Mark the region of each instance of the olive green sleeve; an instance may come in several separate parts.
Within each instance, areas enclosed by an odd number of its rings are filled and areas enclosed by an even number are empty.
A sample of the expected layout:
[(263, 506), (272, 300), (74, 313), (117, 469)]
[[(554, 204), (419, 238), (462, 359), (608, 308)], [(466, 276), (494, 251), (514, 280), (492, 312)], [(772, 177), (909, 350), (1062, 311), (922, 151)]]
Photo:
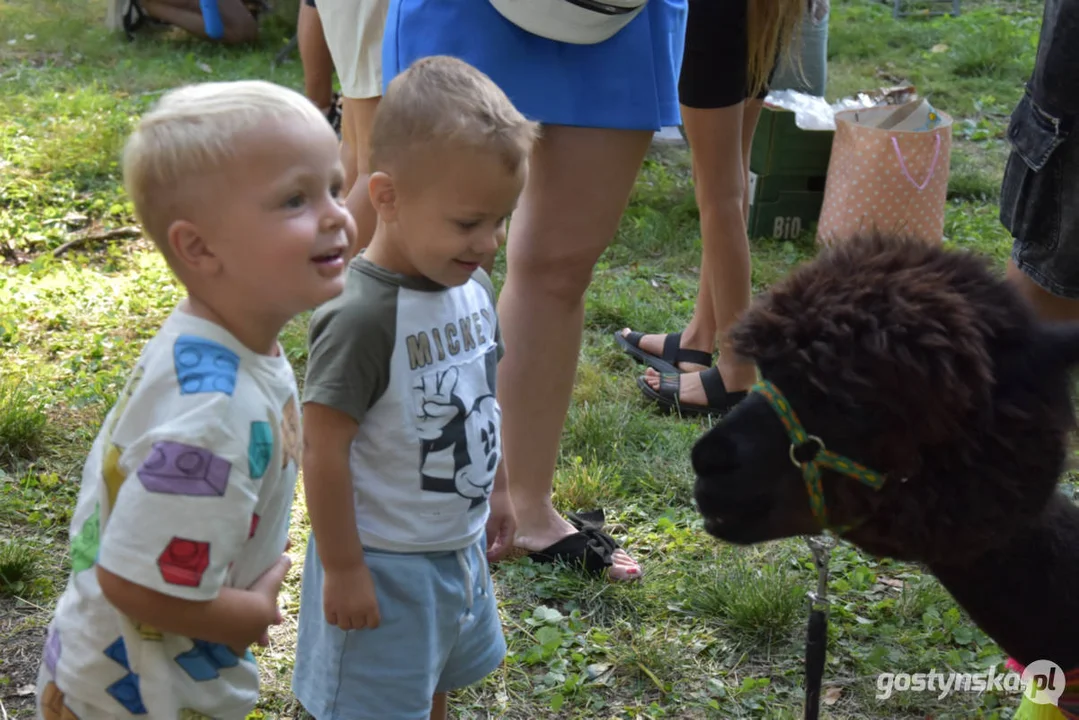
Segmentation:
[(351, 272), (344, 293), (315, 310), (309, 325), (308, 359), (302, 401), (321, 404), (343, 412), (359, 423), (388, 387), (391, 358), (394, 346), (398, 288), (359, 272)]

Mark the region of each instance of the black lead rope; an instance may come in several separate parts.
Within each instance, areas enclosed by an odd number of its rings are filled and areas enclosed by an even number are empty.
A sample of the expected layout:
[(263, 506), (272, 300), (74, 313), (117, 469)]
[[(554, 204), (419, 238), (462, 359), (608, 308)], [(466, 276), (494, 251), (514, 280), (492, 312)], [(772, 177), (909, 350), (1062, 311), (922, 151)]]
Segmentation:
[(827, 633), (828, 611), (827, 587), (830, 551), (835, 541), (828, 536), (806, 537), (818, 574), (817, 590), (806, 593), (810, 599), (810, 613), (807, 634), (805, 665), (805, 720), (818, 720), (821, 688), (827, 649)]

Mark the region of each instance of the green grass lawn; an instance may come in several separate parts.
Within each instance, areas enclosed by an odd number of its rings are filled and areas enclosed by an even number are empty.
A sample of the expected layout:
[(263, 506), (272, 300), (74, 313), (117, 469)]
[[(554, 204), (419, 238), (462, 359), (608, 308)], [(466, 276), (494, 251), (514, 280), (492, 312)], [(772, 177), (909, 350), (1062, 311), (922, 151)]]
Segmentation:
[[(586, 331), (572, 407), (564, 432), (554, 499), (564, 509), (606, 508), (616, 535), (645, 566), (647, 580), (637, 585), (615, 585), (519, 559), (494, 571), (510, 653), (500, 671), (452, 700), (460, 718), (800, 718), (807, 590), (816, 582), (808, 550), (800, 539), (747, 549), (721, 545), (705, 534), (692, 505), (689, 449), (706, 425), (657, 414), (640, 396), (633, 379), (640, 370), (611, 341), (611, 332), (625, 325), (648, 330), (680, 330), (691, 314), (701, 245), (685, 151), (665, 149), (648, 159), (614, 245), (602, 258), (587, 298)], [(270, 61), (288, 38), (287, 24), (274, 19), (256, 48), (226, 49), (172, 34), (140, 36), (134, 43), (104, 31), (105, 0), (0, 0), (0, 648), (0, 717), (32, 718), (32, 689), (49, 610), (65, 582), (68, 565), (68, 527), (85, 454), (129, 367), (181, 294), (162, 261), (135, 232), (110, 241), (88, 241), (54, 257), (55, 250), (73, 238), (134, 226), (131, 206), (121, 188), (117, 154), (132, 123), (162, 91), (183, 82), (263, 77), (299, 89), (302, 76), (297, 57), (274, 70)], [(868, 0), (832, 0), (829, 99), (906, 81), (956, 119), (945, 242), (989, 255), (1002, 267), (1011, 246), (995, 205), (1006, 151), (1002, 132), (1033, 62), (1042, 4), (1033, 0), (966, 0), (961, 17), (892, 19), (889, 5)], [(873, 560), (844, 545), (832, 553), (833, 599), (823, 715), (830, 718), (1009, 718), (1018, 702), (1015, 695), (902, 693), (883, 701), (875, 699), (878, 672), (1002, 671), (1003, 652), (971, 623), (935, 581), (912, 565)], [(301, 496), (295, 515), (293, 557), (298, 561), (282, 596), (289, 615), (260, 655), (265, 690), (257, 718), (304, 717), (288, 692), (306, 520)], [(810, 235), (795, 241), (753, 241), (753, 281), (759, 292), (815, 252)], [(304, 317), (289, 326), (284, 343), (301, 379), (306, 355)]]

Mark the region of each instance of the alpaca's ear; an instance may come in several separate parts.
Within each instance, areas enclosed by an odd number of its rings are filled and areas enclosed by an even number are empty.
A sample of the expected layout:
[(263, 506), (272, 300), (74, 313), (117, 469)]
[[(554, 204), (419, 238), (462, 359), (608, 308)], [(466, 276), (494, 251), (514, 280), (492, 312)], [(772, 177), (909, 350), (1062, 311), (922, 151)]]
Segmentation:
[(1042, 326), (1042, 334), (1045, 339), (1047, 351), (1060, 358), (1067, 367), (1071, 368), (1079, 363), (1079, 322), (1068, 322), (1066, 323), (1047, 323)]

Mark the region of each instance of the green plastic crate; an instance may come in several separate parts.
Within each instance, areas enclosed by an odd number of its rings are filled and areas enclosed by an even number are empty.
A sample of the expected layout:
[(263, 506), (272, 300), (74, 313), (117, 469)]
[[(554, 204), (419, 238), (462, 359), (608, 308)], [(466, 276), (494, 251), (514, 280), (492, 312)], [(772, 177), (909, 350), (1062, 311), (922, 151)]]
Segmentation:
[(795, 125), (795, 112), (766, 106), (762, 110), (755, 132), (751, 148), (750, 170), (759, 176), (780, 175), (823, 176), (827, 174), (834, 132), (829, 130), (804, 130)]
[(814, 230), (823, 204), (825, 176), (783, 175), (758, 176), (751, 172), (750, 183), (750, 194), (751, 200), (747, 231), (749, 238), (772, 238), (793, 240), (807, 231)]

